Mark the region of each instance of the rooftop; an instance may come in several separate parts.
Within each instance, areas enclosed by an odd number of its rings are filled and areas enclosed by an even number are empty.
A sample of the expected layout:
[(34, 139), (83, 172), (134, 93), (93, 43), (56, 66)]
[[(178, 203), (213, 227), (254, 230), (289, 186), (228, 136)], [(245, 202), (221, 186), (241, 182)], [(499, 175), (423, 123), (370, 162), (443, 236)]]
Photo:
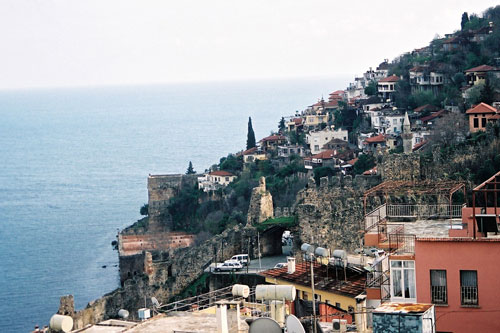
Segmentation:
[(494, 114), (497, 113), (497, 109), (485, 103), (481, 102), (481, 103), (474, 107), (466, 111), (466, 114), (481, 114), (490, 113)]
[(209, 173), (209, 175), (216, 176), (236, 176), (231, 173), (226, 171), (220, 170), (218, 171), (214, 171)]
[[(348, 266), (346, 270), (347, 282), (344, 281), (344, 269), (340, 267), (336, 267), (332, 265), (321, 265), (314, 262), (314, 274), (315, 288), (319, 290), (340, 294), (351, 297), (355, 297), (365, 291), (366, 274), (353, 269)], [(310, 267), (308, 262), (298, 262), (294, 273), (289, 274), (287, 267), (276, 269), (272, 269), (259, 273), (266, 277), (275, 278), (284, 281), (309, 287), (311, 286), (310, 271)], [(336, 279), (336, 275), (343, 278)]]
[(395, 82), (399, 81), (399, 77), (395, 75), (391, 75), (391, 76), (384, 78), (378, 81), (379, 83), (384, 82)]
[(378, 134), (380, 135), (375, 136), (365, 139), (365, 143), (374, 143), (385, 142), (386, 140), (386, 139), (385, 135), (382, 134)]
[(482, 72), (495, 71), (499, 70), (498, 68), (487, 65), (482, 65), (475, 67), (465, 70), (466, 73), (473, 72)]
[(423, 313), (430, 309), (433, 305), (432, 304), (414, 303), (384, 303), (375, 309), (373, 313), (391, 313), (395, 312), (400, 313), (414, 314)]

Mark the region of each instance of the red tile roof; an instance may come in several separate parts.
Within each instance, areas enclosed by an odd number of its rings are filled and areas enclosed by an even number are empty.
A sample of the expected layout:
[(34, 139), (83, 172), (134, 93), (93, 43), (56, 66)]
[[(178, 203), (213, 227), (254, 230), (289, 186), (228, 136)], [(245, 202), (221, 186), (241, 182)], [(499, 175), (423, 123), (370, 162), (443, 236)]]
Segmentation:
[(209, 173), (209, 175), (216, 176), (236, 176), (226, 171), (221, 170), (219, 171), (214, 171)]
[(273, 135), (266, 137), (260, 140), (264, 142), (265, 141), (273, 141), (284, 140), (286, 139), (285, 136), (279, 135)]
[(413, 111), (416, 112), (430, 111), (434, 111), (438, 110), (438, 107), (435, 106), (430, 104), (426, 104), (424, 105), (423, 105), (414, 109)]
[[(349, 268), (346, 269), (347, 281), (344, 281), (344, 269), (335, 267), (331, 265), (321, 265), (314, 262), (314, 275), (315, 289), (343, 295), (350, 297), (354, 297), (365, 291), (366, 277), (365, 273), (359, 273)], [(296, 271), (289, 275), (287, 267), (276, 269), (271, 269), (260, 273), (260, 275), (285, 281), (307, 287), (311, 287), (310, 270), (310, 265), (306, 262), (300, 262), (296, 264)], [(338, 275), (338, 279), (334, 278)]]
[(484, 114), (489, 113), (494, 114), (498, 112), (497, 109), (485, 103), (481, 102), (481, 103), (474, 107), (466, 111), (466, 114)]
[(243, 153), (241, 154), (246, 155), (250, 155), (254, 154), (257, 150), (257, 147), (252, 147), (254, 148), (251, 148), (247, 150), (243, 151)]
[(375, 136), (365, 139), (365, 143), (374, 143), (385, 142), (386, 140), (385, 136), (384, 134), (380, 134), (376, 136)]
[(303, 119), (301, 118), (295, 118), (292, 120), (295, 124), (296, 125), (301, 125), (303, 123)]
[(423, 116), (420, 120), (424, 122), (426, 122), (440, 117), (448, 111), (444, 109), (442, 109), (438, 111), (431, 114), (431, 115), (424, 117)]
[(399, 77), (395, 75), (391, 75), (391, 76), (384, 78), (378, 81), (379, 83), (382, 82), (395, 82), (399, 81)]
[(342, 90), (339, 90), (335, 91), (329, 94), (330, 96), (333, 95), (343, 95), (345, 92)]
[(426, 69), (422, 66), (415, 66), (410, 69), (408, 70), (411, 72), (422, 72)]
[(425, 140), (423, 141), (422, 141), (414, 146), (412, 149), (412, 151), (417, 151), (423, 147), (423, 146), (427, 144), (427, 142), (429, 141)]
[(495, 71), (499, 70), (498, 68), (487, 65), (483, 65), (479, 66), (465, 70), (466, 74), (468, 72), (482, 72)]
[(326, 159), (332, 159), (335, 155), (335, 151), (333, 150), (326, 150), (322, 152), (312, 156), (311, 158), (321, 159), (325, 160)]
[(353, 166), (358, 160), (358, 158), (354, 158), (354, 159), (347, 161), (346, 163), (351, 165)]
[(364, 172), (363, 171), (363, 175), (373, 175), (377, 174), (377, 168), (375, 165), (375, 167), (371, 169)]
[(487, 117), (487, 120), (500, 120), (500, 113), (498, 113), (489, 117)]

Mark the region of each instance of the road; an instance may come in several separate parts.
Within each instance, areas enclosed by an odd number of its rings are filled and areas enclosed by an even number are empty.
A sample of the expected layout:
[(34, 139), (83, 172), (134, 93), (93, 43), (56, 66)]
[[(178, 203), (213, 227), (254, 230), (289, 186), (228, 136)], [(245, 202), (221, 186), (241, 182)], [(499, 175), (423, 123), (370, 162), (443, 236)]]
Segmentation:
[[(252, 274), (269, 269), (273, 268), (277, 263), (287, 263), (287, 256), (283, 255), (279, 255), (281, 256), (276, 256), (262, 257), (259, 264), (259, 259), (253, 259), (248, 267), (249, 268), (245, 267), (241, 270), (234, 273), (236, 274), (241, 274), (252, 273)], [(211, 272), (214, 274), (230, 274), (233, 272), (215, 272), (214, 270), (217, 264), (213, 263), (209, 267), (205, 269), (205, 272)]]

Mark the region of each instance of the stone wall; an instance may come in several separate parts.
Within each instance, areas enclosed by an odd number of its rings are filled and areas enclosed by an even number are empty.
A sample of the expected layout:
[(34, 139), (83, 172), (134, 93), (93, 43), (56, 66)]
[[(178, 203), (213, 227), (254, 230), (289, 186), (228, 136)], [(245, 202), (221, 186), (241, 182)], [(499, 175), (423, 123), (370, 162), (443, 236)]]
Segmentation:
[(191, 175), (173, 174), (171, 175), (149, 175), (148, 180), (148, 203), (149, 223), (148, 230), (150, 231), (167, 230), (170, 221), (167, 209), (170, 199), (178, 194), (181, 189), (185, 187), (196, 187), (198, 175)]
[(134, 278), (136, 276), (140, 276), (144, 274), (151, 275), (153, 272), (153, 267), (152, 256), (151, 252), (143, 251), (142, 253), (134, 255), (124, 256), (120, 256), (119, 261), (120, 281), (122, 286), (126, 280)]
[(310, 179), (307, 188), (298, 193), (296, 212), (297, 210), (298, 226), (296, 229), (298, 233), (298, 242), (302, 243), (305, 242), (331, 249), (343, 249), (352, 251), (356, 248), (360, 247), (361, 235), (360, 231), (363, 227), (363, 209), (362, 192), (355, 189), (352, 185), (352, 178), (349, 176), (343, 178), (337, 177), (330, 178), (326, 177), (321, 178), (319, 188), (315, 184), (314, 179)]
[(390, 154), (383, 156), (383, 159), (381, 165), (378, 169), (380, 172), (383, 181), (390, 181), (400, 180), (413, 181), (417, 181), (421, 179), (421, 169), (420, 156), (416, 152), (411, 154)]
[[(137, 309), (144, 307), (144, 300), (146, 296), (147, 306), (151, 306), (150, 299), (153, 295), (164, 304), (180, 293), (198, 278), (212, 262), (222, 262), (237, 254), (250, 252), (251, 259), (257, 256), (257, 230), (252, 227), (245, 227), (238, 225), (200, 244), (187, 248), (172, 249), (165, 251), (157, 251), (145, 252), (132, 258), (128, 258), (120, 265), (120, 269), (129, 270), (135, 269), (138, 273), (125, 280), (122, 287), (92, 302), (85, 309), (72, 313), (75, 324), (74, 329), (82, 328), (86, 325), (112, 318), (117, 318), (117, 314), (120, 309), (128, 310), (132, 319), (137, 318)], [(68, 312), (67, 305), (61, 313)], [(138, 274), (142, 267), (143, 274)]]
[(259, 223), (273, 217), (274, 212), (272, 196), (270, 192), (266, 188), (265, 178), (261, 177), (259, 181), (259, 186), (255, 187), (252, 191), (247, 217), (247, 224), (252, 225), (250, 224)]

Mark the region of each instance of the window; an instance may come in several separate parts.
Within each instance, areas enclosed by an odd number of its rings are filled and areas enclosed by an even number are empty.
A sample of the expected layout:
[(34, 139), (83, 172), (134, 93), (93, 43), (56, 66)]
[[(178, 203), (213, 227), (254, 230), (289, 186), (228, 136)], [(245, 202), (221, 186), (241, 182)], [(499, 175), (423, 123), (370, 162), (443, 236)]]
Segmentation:
[(486, 119), (484, 116), (481, 120), (481, 125), (483, 128), (486, 127)]
[(405, 300), (416, 299), (415, 288), (415, 282), (414, 261), (407, 261), (395, 260), (391, 262), (391, 297), (396, 299)]
[(461, 305), (478, 305), (478, 299), (477, 276), (477, 271), (460, 270), (460, 274), (461, 296)]
[(430, 270), (431, 286), (431, 302), (435, 304), (447, 304), (447, 289), (446, 270)]
[(479, 126), (479, 120), (478, 118), (474, 118), (473, 121), (473, 126), (474, 128), (478, 128)]
[(335, 305), (337, 308), (341, 308), (341, 304), (338, 302), (336, 302)]
[(321, 302), (321, 295), (315, 294), (314, 295), (315, 302)]
[(319, 149), (319, 145), (315, 145), (314, 148), (315, 151), (318, 151)]

